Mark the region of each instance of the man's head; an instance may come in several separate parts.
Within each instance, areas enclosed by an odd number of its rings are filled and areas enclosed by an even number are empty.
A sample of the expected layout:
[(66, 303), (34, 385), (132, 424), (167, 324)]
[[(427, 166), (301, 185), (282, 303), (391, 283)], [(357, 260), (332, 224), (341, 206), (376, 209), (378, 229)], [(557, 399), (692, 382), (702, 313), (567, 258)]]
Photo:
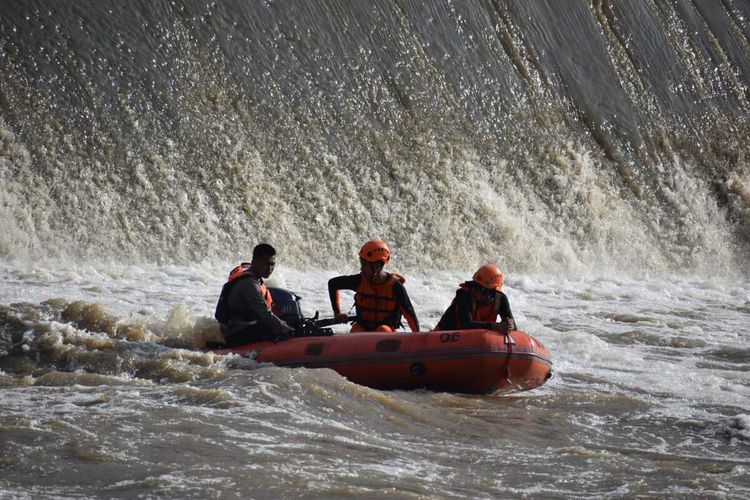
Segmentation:
[(370, 262), (360, 257), (360, 269), (362, 277), (367, 281), (371, 281), (374, 276), (376, 276), (382, 272), (384, 268), (384, 263), (380, 261)]
[(385, 265), (389, 262), (391, 254), (387, 244), (383, 240), (375, 239), (369, 241), (363, 245), (359, 252), (361, 273), (364, 278), (369, 281), (374, 276), (382, 272)]
[(472, 292), (475, 300), (486, 301), (494, 300), (496, 293), (501, 291), (504, 283), (504, 275), (502, 271), (497, 265), (491, 264), (486, 264), (479, 268), (474, 274), (472, 278), (473, 283)]
[(263, 243), (254, 247), (251, 266), (252, 265), (254, 274), (259, 277), (267, 278), (272, 274), (275, 267), (275, 259), (276, 251), (271, 245)]

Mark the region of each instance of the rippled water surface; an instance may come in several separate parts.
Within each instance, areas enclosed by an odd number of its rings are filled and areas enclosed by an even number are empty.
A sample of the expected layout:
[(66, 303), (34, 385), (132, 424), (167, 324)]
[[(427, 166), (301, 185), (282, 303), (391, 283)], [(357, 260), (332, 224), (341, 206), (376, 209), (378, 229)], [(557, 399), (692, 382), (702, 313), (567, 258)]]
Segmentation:
[[(376, 390), (352, 384), (331, 370), (286, 369), (195, 351), (192, 344), (213, 334), (211, 311), (221, 282), (214, 268), (150, 267), (97, 270), (88, 266), (55, 271), (4, 266), (1, 310), (4, 357), (0, 358), (0, 442), (3, 448), (1, 490), (11, 497), (87, 496), (243, 497), (366, 495), (420, 497), (660, 496), (739, 497), (750, 495), (750, 379), (747, 368), (750, 291), (749, 285), (683, 281), (554, 280), (530, 276), (510, 277), (507, 291), (520, 327), (541, 339), (552, 351), (555, 375), (543, 388), (502, 397)], [(407, 286), (424, 323), (435, 324), (461, 276), (412, 276)], [(302, 293), (306, 311), (329, 311), (323, 289), (329, 274), (280, 269), (275, 282)]]

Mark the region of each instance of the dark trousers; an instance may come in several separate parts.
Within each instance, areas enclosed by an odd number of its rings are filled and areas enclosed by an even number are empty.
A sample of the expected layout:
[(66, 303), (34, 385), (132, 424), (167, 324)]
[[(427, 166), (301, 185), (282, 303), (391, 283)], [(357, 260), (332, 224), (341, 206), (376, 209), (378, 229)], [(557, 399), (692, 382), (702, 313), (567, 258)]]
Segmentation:
[(275, 335), (265, 327), (259, 324), (254, 325), (221, 325), (221, 331), (227, 346), (231, 348), (251, 343), (272, 340)]

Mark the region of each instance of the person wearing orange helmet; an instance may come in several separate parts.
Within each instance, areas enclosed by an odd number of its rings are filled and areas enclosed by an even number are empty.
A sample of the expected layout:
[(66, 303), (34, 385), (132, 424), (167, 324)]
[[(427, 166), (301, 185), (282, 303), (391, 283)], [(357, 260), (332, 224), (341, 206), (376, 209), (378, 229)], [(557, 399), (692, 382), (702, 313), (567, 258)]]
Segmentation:
[[(485, 264), (474, 273), (472, 280), (461, 284), (451, 304), (441, 318), (434, 330), (486, 329), (506, 333), (516, 328), (507, 296), (502, 292), (504, 277), (502, 270), (496, 264)], [(502, 321), (497, 322), (498, 315)]]
[(388, 245), (383, 240), (373, 239), (364, 244), (359, 252), (360, 274), (333, 277), (328, 283), (329, 294), (334, 315), (337, 319), (344, 321), (348, 315), (341, 311), (339, 290), (350, 290), (355, 291), (356, 320), (352, 327), (352, 332), (373, 331), (381, 331), (392, 332), (400, 326), (403, 315), (412, 331), (419, 331), (419, 324), (414, 309), (404, 286), (405, 278), (396, 273), (388, 273), (384, 271), (385, 265), (389, 262), (391, 255)]

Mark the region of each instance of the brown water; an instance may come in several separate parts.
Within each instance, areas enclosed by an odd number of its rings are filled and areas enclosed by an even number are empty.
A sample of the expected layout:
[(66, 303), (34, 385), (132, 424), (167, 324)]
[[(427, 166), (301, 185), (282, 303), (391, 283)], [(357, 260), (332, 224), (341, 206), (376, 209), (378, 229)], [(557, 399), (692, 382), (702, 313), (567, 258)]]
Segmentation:
[[(553, 355), (555, 375), (545, 386), (529, 392), (500, 397), (375, 390), (353, 384), (329, 369), (285, 369), (193, 350), (191, 341), (213, 335), (216, 326), (208, 317), (215, 286), (196, 288), (188, 277), (200, 275), (202, 270), (141, 270), (104, 280), (95, 292), (86, 283), (92, 270), (78, 270), (73, 284), (19, 277), (26, 271), (5, 269), (6, 293), (87, 295), (89, 300), (59, 300), (6, 304), (0, 311), (4, 356), (0, 357), (0, 445), (2, 450), (0, 492), (9, 498), (94, 497), (241, 498), (363, 496), (378, 497), (480, 498), (655, 497), (745, 498), (750, 494), (750, 382), (747, 365), (750, 286), (693, 282), (511, 279), (508, 290), (520, 325), (548, 345)], [(450, 298), (455, 277), (416, 277), (409, 283), (418, 312)], [(327, 276), (282, 269), (288, 286), (298, 290), (321, 288)], [(125, 295), (133, 303), (125, 309), (111, 291), (146, 282), (150, 289)], [(326, 297), (307, 296), (308, 305), (323, 309)], [(174, 307), (168, 294), (180, 291), (187, 302)], [(421, 321), (433, 325), (440, 315), (423, 312)], [(160, 303), (152, 298), (160, 288), (165, 294)]]

